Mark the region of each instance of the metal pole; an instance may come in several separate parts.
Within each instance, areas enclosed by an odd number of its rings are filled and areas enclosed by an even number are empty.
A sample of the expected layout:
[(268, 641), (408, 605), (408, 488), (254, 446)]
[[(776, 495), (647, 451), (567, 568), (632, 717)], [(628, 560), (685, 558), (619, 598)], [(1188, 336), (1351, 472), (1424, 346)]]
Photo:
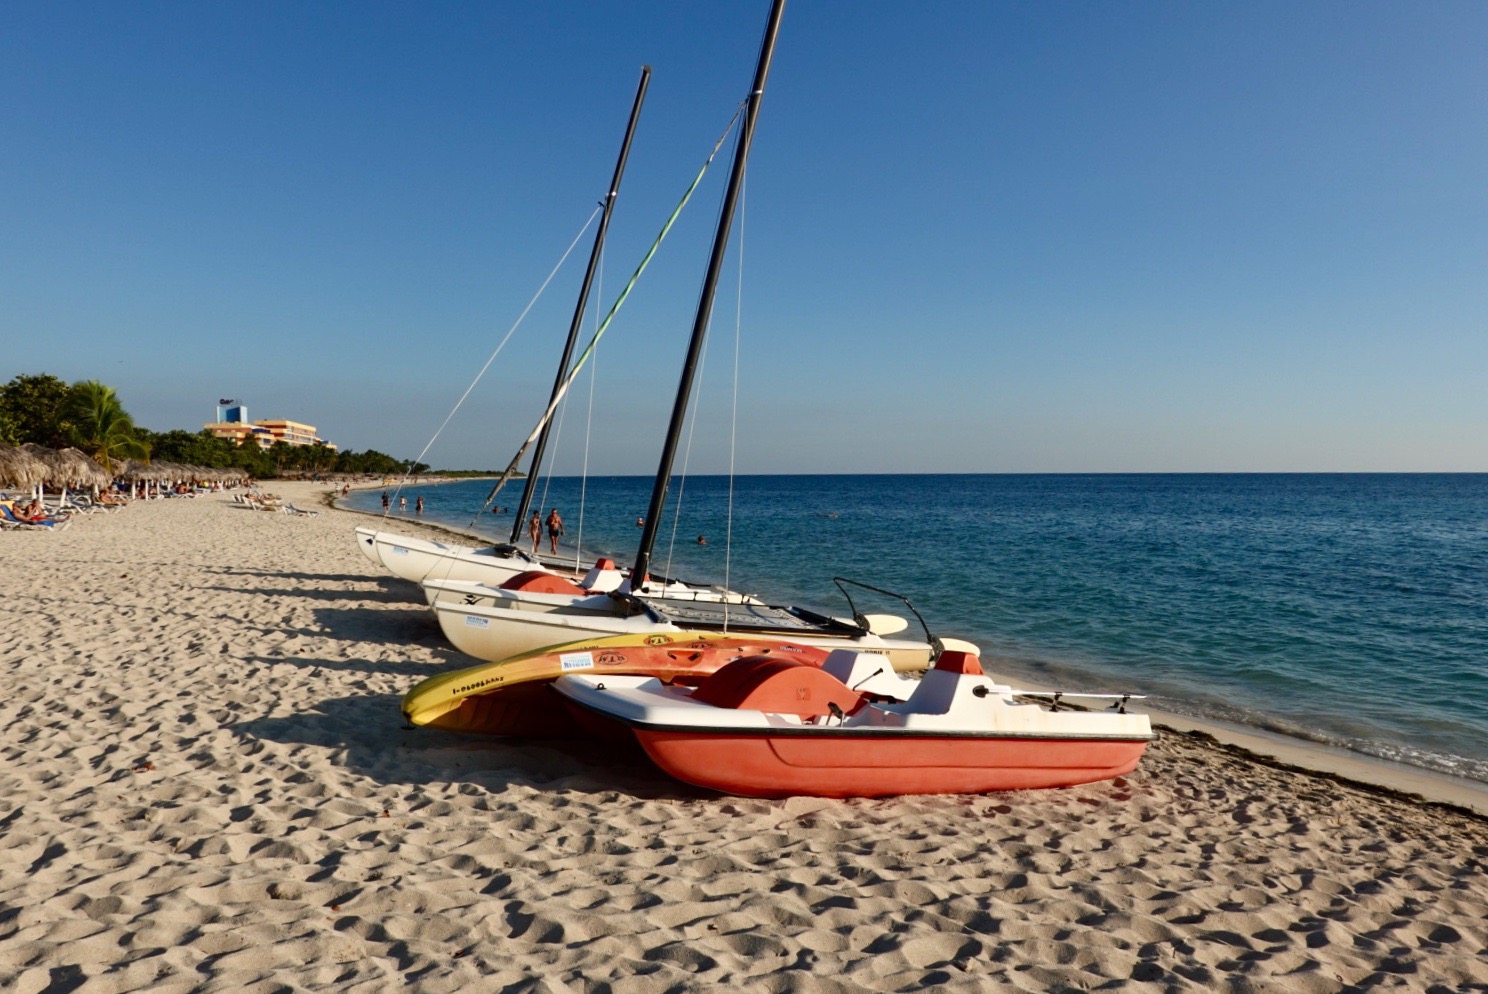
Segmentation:
[[(565, 379), (587, 307), (587, 299), (596, 273), (612, 211), (616, 200), (652, 70), (649, 65), (643, 67), (627, 128), (595, 238), (587, 268), (550, 396), (550, 404), (557, 396)], [(510, 540), (511, 546), (516, 546), (534, 493), (548, 438), (551, 421), (543, 429), (535, 445), (522, 495), (516, 510)]]
[(707, 331), (717, 284), (728, 242), (732, 219), (742, 181), (784, 7), (786, 0), (774, 0), (761, 48), (754, 79), (747, 101), (745, 115), (693, 327), (691, 339), (653, 489), (640, 544), (631, 573), (632, 588), (640, 592), (644, 586), (670, 482), (671, 473), (697, 366)]

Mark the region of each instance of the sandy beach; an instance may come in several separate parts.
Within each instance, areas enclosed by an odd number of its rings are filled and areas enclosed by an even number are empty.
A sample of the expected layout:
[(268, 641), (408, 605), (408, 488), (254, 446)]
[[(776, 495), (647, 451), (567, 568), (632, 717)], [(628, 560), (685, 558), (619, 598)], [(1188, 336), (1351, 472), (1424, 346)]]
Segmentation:
[(723, 797), (676, 784), (635, 756), (588, 744), (496, 742), (403, 728), (397, 701), (421, 677), (469, 662), (447, 646), (415, 587), (382, 573), (357, 552), (350, 532), (364, 517), (325, 507), (316, 484), (270, 486), (315, 517), (249, 511), (222, 495), (154, 501), (83, 519), (64, 532), (0, 534), (0, 563), (9, 593), (0, 609), (0, 743), (0, 991), (238, 991), (330, 990), (660, 992), (726, 989), (757, 991), (1215, 990), (1328, 992), (1358, 989), (1459, 990), (1488, 988), (1488, 821), (1473, 813), (1253, 759), (1200, 735), (1168, 730), (1131, 777), (1072, 790), (865, 801), (760, 801)]

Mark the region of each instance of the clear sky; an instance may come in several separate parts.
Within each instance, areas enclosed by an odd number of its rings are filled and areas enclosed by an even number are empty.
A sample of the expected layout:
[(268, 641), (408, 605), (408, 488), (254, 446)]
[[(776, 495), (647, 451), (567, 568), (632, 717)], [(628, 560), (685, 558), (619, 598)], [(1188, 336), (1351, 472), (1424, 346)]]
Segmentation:
[[(1488, 3), (1038, 3), (791, 0), (752, 155), (742, 222), (742, 308), (737, 244), (719, 298), (690, 468), (726, 469), (735, 325), (741, 328), (737, 462), (740, 472), (1307, 471), (1488, 470)], [(608, 307), (747, 90), (768, 2), (296, 3), (9, 3), (0, 10), (0, 380), (37, 372), (110, 383), (143, 427), (199, 429), (221, 397), (241, 398), (252, 417), (306, 420), (342, 446), (416, 457), (604, 193), (642, 63), (655, 72), (611, 232), (601, 296)], [(587, 378), (566, 413), (557, 466), (579, 469), (587, 417), (591, 473), (654, 472), (727, 169), (723, 156), (600, 348), (591, 418)], [(437, 467), (503, 466), (543, 405), (582, 272), (587, 236), (426, 459)]]

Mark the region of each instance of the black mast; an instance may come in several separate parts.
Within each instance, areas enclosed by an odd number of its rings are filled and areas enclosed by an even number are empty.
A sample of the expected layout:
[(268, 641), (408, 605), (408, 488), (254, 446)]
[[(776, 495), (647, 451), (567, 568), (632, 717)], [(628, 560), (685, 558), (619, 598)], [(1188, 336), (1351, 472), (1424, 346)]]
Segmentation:
[[(596, 272), (612, 211), (615, 203), (652, 70), (650, 66), (643, 66), (629, 121), (595, 238), (588, 264), (550, 397), (550, 404), (556, 398), (566, 376), (587, 307), (587, 299)], [(534, 493), (551, 426), (551, 420), (543, 428), (534, 448), (525, 485), (517, 508), (509, 542), (516, 547)]]
[(783, 11), (785, 0), (773, 0), (752, 86), (747, 100), (744, 119), (694, 323), (690, 342), (645, 522), (640, 545), (631, 574), (632, 589), (640, 591), (644, 586), (670, 482), (671, 472), (697, 366), (708, 327), (717, 283), (726, 251), (733, 216)]

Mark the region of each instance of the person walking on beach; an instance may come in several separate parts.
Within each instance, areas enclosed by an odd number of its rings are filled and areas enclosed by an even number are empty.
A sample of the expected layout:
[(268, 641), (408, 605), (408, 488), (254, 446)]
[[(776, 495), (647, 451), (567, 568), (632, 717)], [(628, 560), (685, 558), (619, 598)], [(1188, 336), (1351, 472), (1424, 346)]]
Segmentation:
[(421, 496), (416, 499), (416, 514), (421, 516), (424, 508), (424, 498)]
[(557, 554), (557, 538), (564, 533), (563, 521), (557, 509), (555, 508), (551, 510), (546, 522), (550, 545), (550, 549), (553, 554)]
[(539, 512), (534, 511), (532, 515), (529, 524), (529, 531), (532, 542), (532, 552), (535, 554), (538, 550), (541, 532), (541, 520)]

